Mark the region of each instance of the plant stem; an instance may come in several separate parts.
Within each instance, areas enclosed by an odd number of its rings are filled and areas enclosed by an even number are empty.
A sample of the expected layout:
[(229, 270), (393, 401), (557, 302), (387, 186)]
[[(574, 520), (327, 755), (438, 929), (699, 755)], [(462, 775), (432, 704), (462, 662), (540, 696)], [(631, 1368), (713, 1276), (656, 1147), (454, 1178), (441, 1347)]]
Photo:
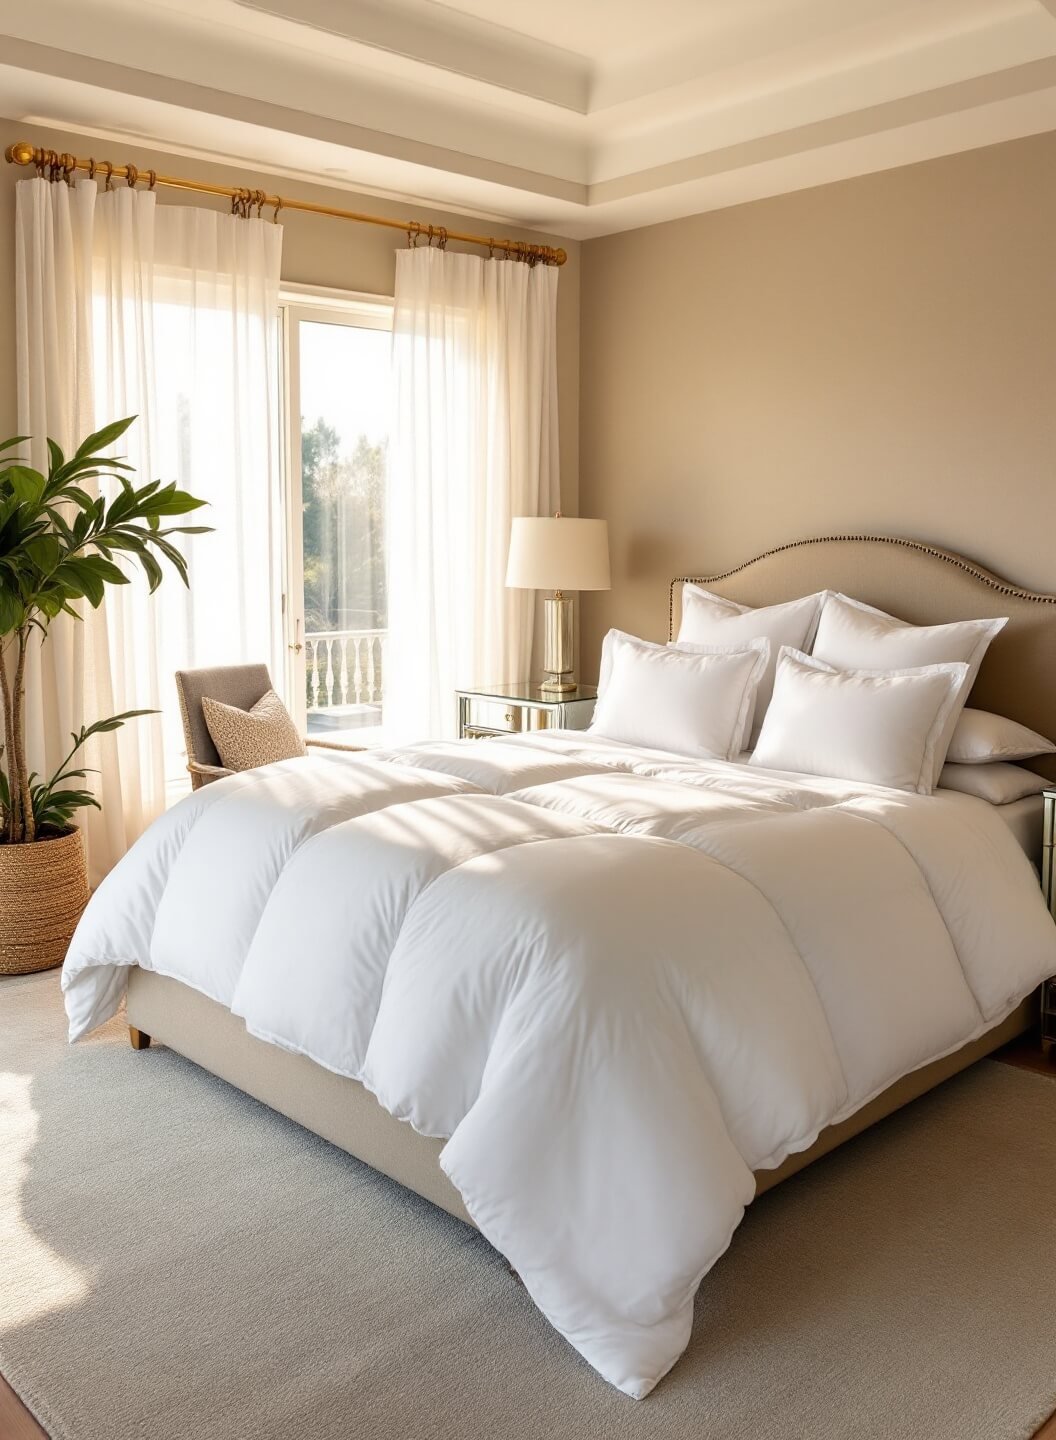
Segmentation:
[(18, 646), (13, 689), (13, 740), (12, 795), (17, 790), (19, 797), (21, 839), (27, 843), (34, 841), (36, 828), (29, 789), (28, 774), (24, 746), (24, 707), (25, 695), (24, 680), (28, 643), (28, 629), (22, 626), (17, 633)]
[(3, 698), (5, 740), (10, 808), (7, 825), (7, 839), (12, 843), (17, 843), (21, 838), (21, 795), (16, 783), (14, 753), (14, 710), (5, 646), (0, 651), (0, 692)]

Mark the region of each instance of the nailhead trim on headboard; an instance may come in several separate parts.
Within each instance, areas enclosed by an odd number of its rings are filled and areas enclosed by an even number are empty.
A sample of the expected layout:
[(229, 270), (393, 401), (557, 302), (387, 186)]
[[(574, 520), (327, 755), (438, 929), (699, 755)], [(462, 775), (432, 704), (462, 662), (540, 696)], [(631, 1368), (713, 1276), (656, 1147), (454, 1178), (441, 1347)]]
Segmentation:
[(903, 538), (871, 535), (835, 535), (797, 540), (768, 550), (739, 565), (720, 573), (708, 576), (689, 576), (677, 577), (671, 581), (669, 589), (668, 639), (673, 639), (675, 587), (686, 583), (709, 585), (727, 579), (768, 558), (787, 551), (808, 546), (845, 542), (886, 544), (912, 550), (940, 560), (963, 571), (998, 593), (1016, 598), (1056, 606), (1056, 594), (1037, 593), (1017, 587), (985, 570), (965, 557), (922, 542)]

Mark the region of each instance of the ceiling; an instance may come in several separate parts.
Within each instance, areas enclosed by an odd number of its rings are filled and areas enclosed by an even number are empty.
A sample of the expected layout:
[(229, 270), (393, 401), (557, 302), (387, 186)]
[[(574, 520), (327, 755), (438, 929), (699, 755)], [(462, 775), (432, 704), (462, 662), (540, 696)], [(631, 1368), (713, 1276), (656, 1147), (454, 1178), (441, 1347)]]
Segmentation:
[(46, 125), (285, 174), (311, 169), (330, 185), (385, 194), (576, 238), (605, 234), (1056, 128), (1056, 0), (530, 0), (46, 0), (20, 6), (0, 3), (0, 113), (25, 126)]

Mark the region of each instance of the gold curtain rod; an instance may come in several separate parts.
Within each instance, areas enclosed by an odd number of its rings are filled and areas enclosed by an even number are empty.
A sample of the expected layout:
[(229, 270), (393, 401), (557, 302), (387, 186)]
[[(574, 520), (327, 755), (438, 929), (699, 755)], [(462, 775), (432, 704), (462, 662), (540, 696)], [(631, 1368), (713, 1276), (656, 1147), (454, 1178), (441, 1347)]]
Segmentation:
[(544, 245), (464, 233), (415, 221), (406, 222), (268, 194), (261, 190), (225, 186), (163, 175), (152, 170), (140, 171), (133, 165), (118, 166), (106, 161), (84, 160), (69, 154), (36, 147), (26, 141), (17, 141), (6, 148), (5, 157), (8, 162), (22, 166), (34, 165), (42, 176), (47, 170), (53, 178), (61, 174), (68, 180), (75, 171), (84, 171), (93, 178), (99, 173), (104, 174), (108, 186), (113, 178), (124, 178), (131, 188), (144, 179), (152, 190), (157, 185), (229, 198), (235, 211), (247, 215), (255, 208), (260, 215), (265, 208), (274, 208), (276, 221), (280, 210), (292, 210), (385, 227), (407, 233), (411, 245), (424, 236), (430, 244), (435, 238), (442, 248), (449, 239), (484, 247), (527, 262), (561, 266), (568, 259), (565, 250)]

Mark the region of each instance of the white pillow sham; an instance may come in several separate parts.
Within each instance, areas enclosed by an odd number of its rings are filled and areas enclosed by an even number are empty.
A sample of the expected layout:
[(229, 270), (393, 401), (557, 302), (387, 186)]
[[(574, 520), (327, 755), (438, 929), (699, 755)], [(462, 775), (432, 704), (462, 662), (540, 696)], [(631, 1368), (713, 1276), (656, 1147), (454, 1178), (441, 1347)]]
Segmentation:
[(895, 670), (958, 662), (968, 664), (973, 683), (989, 644), (1007, 623), (1007, 617), (964, 621), (932, 626), (915, 626), (840, 593), (828, 593), (823, 604), (812, 651), (813, 657), (839, 669), (876, 670)]
[(950, 745), (956, 724), (990, 643), (1007, 623), (1007, 617), (971, 620), (931, 626), (915, 626), (840, 593), (828, 593), (823, 606), (812, 651), (814, 658), (839, 669), (883, 671), (903, 670), (958, 662), (968, 665), (968, 675), (957, 702), (948, 711), (946, 729), (937, 742), (936, 776)]
[(999, 715), (972, 708), (965, 708), (957, 722), (947, 755), (947, 761), (967, 765), (982, 765), (997, 761), (1016, 761), (1056, 752), (1056, 744), (1015, 721)]
[(772, 701), (750, 762), (753, 766), (834, 777), (927, 794), (932, 792), (945, 752), (939, 748), (952, 709), (960, 703), (970, 671), (964, 662), (888, 671), (838, 670), (806, 654), (785, 649), (779, 655)]
[(778, 654), (782, 646), (809, 652), (827, 592), (820, 592), (791, 601), (766, 607), (752, 608), (730, 600), (693, 583), (686, 583), (682, 593), (682, 616), (676, 646), (744, 644), (758, 638), (768, 639), (771, 647), (770, 661), (758, 687), (752, 731), (753, 742), (759, 733), (772, 692)]
[(762, 639), (737, 647), (699, 647), (687, 651), (642, 640), (618, 631), (610, 631), (603, 642), (602, 670), (606, 680), (598, 698), (590, 731), (606, 738), (701, 758), (733, 759), (743, 750), (758, 685), (769, 658), (769, 642)]
[(939, 779), (939, 788), (953, 790), (973, 795), (995, 805), (1007, 804), (1050, 788), (1052, 783), (1041, 776), (1014, 764), (998, 762), (984, 765), (973, 763), (948, 763), (943, 766)]

